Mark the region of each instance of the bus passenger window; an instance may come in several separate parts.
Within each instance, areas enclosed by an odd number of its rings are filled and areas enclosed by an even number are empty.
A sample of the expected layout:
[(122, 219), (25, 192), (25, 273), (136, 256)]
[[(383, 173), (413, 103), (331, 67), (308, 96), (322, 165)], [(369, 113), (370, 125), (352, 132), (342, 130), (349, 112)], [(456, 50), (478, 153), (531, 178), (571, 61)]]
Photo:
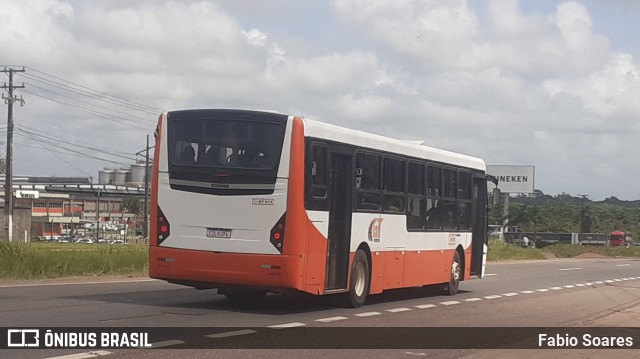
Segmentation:
[(183, 149), (180, 155), (179, 162), (179, 163), (187, 165), (192, 165), (196, 163), (195, 160), (195, 151), (191, 145), (189, 145)]

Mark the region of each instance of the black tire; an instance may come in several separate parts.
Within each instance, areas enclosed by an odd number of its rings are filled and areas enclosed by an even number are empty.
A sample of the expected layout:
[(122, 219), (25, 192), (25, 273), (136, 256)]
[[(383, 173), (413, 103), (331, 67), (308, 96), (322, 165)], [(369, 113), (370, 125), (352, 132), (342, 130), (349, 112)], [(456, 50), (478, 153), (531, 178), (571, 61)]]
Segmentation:
[(370, 265), (367, 256), (363, 250), (358, 250), (355, 255), (352, 266), (350, 277), (349, 290), (350, 306), (354, 308), (358, 308), (364, 305), (366, 299), (370, 289)]
[(460, 256), (458, 251), (456, 250), (452, 261), (450, 281), (446, 284), (445, 289), (445, 294), (452, 296), (457, 294), (459, 286), (460, 280), (463, 275)]

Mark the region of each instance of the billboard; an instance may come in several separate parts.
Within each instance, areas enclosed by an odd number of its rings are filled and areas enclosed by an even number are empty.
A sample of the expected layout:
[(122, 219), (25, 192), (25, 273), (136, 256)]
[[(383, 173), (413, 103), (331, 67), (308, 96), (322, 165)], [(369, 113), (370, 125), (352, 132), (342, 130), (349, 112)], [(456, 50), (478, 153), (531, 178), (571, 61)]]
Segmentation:
[[(496, 177), (498, 180), (498, 187), (502, 193), (533, 193), (534, 191), (535, 167), (531, 165), (487, 165), (487, 173), (492, 176)], [(491, 182), (489, 182), (491, 191), (493, 186)]]

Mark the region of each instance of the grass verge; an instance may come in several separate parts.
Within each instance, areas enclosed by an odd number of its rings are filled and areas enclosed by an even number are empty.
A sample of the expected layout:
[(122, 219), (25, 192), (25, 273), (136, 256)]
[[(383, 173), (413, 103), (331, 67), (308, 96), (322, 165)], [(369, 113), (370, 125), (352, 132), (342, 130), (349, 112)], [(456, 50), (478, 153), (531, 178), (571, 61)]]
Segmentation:
[(545, 255), (540, 251), (533, 248), (525, 248), (507, 244), (506, 242), (498, 240), (490, 240), (487, 257), (487, 261), (514, 260), (525, 260), (546, 259)]
[(148, 272), (148, 247), (141, 245), (70, 244), (32, 243), (10, 243), (0, 240), (0, 278), (7, 279), (35, 279), (95, 275), (142, 275)]

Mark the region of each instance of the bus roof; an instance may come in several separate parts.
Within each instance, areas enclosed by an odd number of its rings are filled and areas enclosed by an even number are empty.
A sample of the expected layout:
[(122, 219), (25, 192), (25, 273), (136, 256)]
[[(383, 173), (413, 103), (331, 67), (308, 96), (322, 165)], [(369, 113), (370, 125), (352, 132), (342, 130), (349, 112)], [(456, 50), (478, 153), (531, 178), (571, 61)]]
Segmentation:
[(330, 124), (302, 118), (305, 123), (305, 136), (312, 137), (345, 143), (372, 149), (401, 154), (413, 157), (435, 161), (464, 167), (483, 171), (487, 171), (483, 159), (431, 147), (423, 145), (421, 141), (407, 140), (401, 140), (379, 135), (372, 134), (357, 130), (350, 129)]

